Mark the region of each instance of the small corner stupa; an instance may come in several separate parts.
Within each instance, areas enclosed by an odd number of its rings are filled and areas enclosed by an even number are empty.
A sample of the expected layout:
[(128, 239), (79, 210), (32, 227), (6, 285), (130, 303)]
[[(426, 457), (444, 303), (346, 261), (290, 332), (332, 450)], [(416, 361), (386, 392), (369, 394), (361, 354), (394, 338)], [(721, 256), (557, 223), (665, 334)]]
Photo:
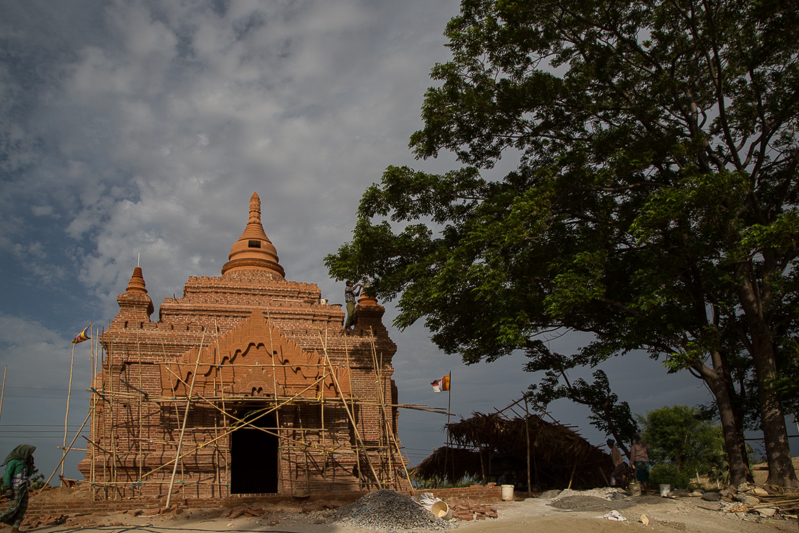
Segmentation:
[(404, 460), (399, 453), (397, 395), (391, 362), (397, 349), (381, 320), (385, 310), (374, 298), (363, 296), (356, 308), (355, 331), (344, 332), (341, 304), (324, 304), (317, 284), (287, 281), (275, 247), (262, 226), (260, 197), (252, 194), (245, 231), (233, 245), (219, 277), (190, 276), (180, 298), (167, 297), (160, 306), (157, 321), (150, 319), (154, 311), (141, 268), (135, 268), (125, 293), (118, 297), (120, 311), (100, 338), (103, 354), (92, 384), (91, 408), (91, 438), (79, 470), (101, 498), (156, 497), (213, 498), (247, 494), (309, 495), (314, 493), (367, 490), (379, 488), (409, 489)]

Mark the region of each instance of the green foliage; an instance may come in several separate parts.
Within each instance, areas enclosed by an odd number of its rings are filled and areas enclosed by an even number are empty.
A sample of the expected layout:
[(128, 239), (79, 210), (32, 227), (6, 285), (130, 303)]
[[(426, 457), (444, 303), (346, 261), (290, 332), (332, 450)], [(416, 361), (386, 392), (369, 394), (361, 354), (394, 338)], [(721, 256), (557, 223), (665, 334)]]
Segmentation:
[(411, 482), (413, 487), (418, 490), (431, 489), (462, 488), (468, 487), (473, 485), (480, 484), (480, 481), (470, 476), (466, 476), (455, 481), (451, 481), (445, 477), (443, 478), (439, 477), (425, 478), (415, 476), (411, 476)]
[[(427, 90), (422, 110), (423, 128), (411, 136), (410, 145), (418, 158), (434, 157), (442, 150), (452, 151), (464, 167), (441, 175), (392, 166), (362, 197), (352, 241), (324, 260), (336, 280), (370, 278), (377, 298), (399, 301), (395, 325), (402, 329), (422, 319), (436, 345), (470, 364), (523, 350), (533, 369), (558, 371), (558, 357), (541, 348), (539, 335), (565, 331), (591, 332), (594, 340), (569, 358), (576, 365), (595, 366), (612, 356), (640, 350), (663, 360), (669, 372), (687, 369), (714, 387), (725, 387), (731, 400), (718, 408), (738, 413), (746, 397), (751, 361), (796, 360), (783, 351), (799, 334), (798, 210), (799, 42), (794, 35), (799, 12), (776, 0), (657, 1), (565, 0), (462, 0), (461, 11), (446, 27), (452, 59), (431, 69), (436, 86)], [(503, 156), (516, 162), (515, 169), (494, 182), (480, 175)], [(774, 373), (760, 372), (756, 387), (777, 391)], [(758, 407), (780, 411), (779, 402), (768, 401)], [(781, 413), (771, 413), (767, 420), (782, 420)]]
[(32, 490), (37, 490), (45, 486), (45, 476), (38, 469), (34, 464), (31, 474), (29, 476), (29, 488)]
[(646, 417), (638, 416), (638, 422), (642, 429), (643, 440), (648, 443), (650, 461), (660, 465), (672, 465), (677, 472), (685, 473), (687, 477), (697, 472), (706, 475), (715, 469), (717, 477), (727, 459), (724, 452), (724, 442), (720, 426), (705, 419), (698, 408), (683, 406), (665, 407), (648, 412)]
[(674, 464), (668, 463), (653, 466), (650, 470), (650, 485), (656, 487), (661, 484), (669, 484), (681, 489), (687, 489), (690, 483), (690, 477), (688, 473), (680, 470)]

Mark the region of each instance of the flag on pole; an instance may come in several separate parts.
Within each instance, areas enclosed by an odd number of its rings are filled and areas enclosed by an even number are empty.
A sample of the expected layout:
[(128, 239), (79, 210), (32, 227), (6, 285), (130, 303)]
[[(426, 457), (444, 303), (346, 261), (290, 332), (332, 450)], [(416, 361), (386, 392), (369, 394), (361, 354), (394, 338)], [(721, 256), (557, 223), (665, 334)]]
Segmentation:
[(438, 379), (434, 380), (431, 384), (434, 392), (438, 393), (444, 391), (450, 391), (450, 376), (448, 375)]
[(87, 340), (91, 339), (90, 326), (85, 327), (72, 341), (73, 344), (81, 343)]

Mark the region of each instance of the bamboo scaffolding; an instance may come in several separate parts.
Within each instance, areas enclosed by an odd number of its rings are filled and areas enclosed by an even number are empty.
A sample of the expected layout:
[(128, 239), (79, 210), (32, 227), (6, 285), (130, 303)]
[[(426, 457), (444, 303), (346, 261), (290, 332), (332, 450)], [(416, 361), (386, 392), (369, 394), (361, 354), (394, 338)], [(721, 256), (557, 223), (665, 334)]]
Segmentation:
[[(375, 385), (378, 395), (378, 405), (377, 409), (380, 411), (382, 406), (383, 398), (383, 392), (379, 366), (378, 367), (377, 357), (373, 348), (370, 353), (372, 361), (372, 369), (375, 376)], [(384, 437), (385, 439), (386, 423), (385, 416), (383, 416), (380, 426), (379, 441), (381, 449), (385, 446)], [(385, 460), (388, 464), (389, 472), (393, 471), (391, 467), (390, 453), (388, 453)], [(381, 457), (381, 462), (385, 461)], [(391, 481), (391, 477), (389, 477), (389, 481)], [(371, 327), (370, 329), (370, 335), (371, 333)]]
[[(45, 486), (49, 485), (50, 482), (67, 456), (67, 450), (65, 450), (63, 455), (53, 472), (47, 480), (44, 485)], [(75, 435), (69, 446), (70, 449), (77, 438), (88, 420), (92, 417), (92, 411), (90, 411), (83, 423)]]
[[(295, 440), (279, 434), (280, 428), (276, 427), (277, 433), (269, 431), (268, 428), (262, 428), (252, 425), (252, 423), (229, 414), (225, 410), (221, 409), (214, 404), (211, 398), (207, 398), (197, 392), (197, 398), (212, 407), (218, 410), (241, 425), (221, 435), (216, 435), (212, 442), (216, 442), (223, 437), (232, 432), (243, 427), (249, 426), (253, 429), (266, 432), (275, 436), (281, 440), (290, 444)], [(349, 450), (343, 447), (338, 447), (330, 449), (325, 446), (321, 447), (305, 442), (303, 444), (304, 449), (312, 448), (323, 453), (329, 454), (333, 452), (359, 456), (358, 449), (353, 450)], [(370, 450), (375, 451), (385, 451), (386, 446), (381, 445), (375, 446), (367, 446), (359, 436), (361, 447), (365, 453)], [(325, 428), (292, 428), (296, 431), (305, 433), (310, 432), (318, 432)], [(284, 401), (277, 405), (279, 406), (290, 403), (294, 403), (302, 399), (296, 396), (290, 397), (286, 397)], [(197, 452), (209, 443), (204, 444), (195, 448), (195, 449), (183, 454), (179, 454), (180, 459)], [(301, 394), (330, 375), (326, 373), (304, 390), (297, 394)], [(109, 451), (94, 442), (94, 449), (99, 450), (107, 454), (113, 454), (115, 451)], [(260, 400), (249, 396), (241, 398), (250, 402)], [(348, 408), (346, 398), (339, 398), (346, 410)], [(214, 429), (210, 427), (199, 426), (193, 430)], [(263, 398), (262, 401), (271, 403), (275, 400), (271, 398)], [(174, 459), (158, 468), (159, 469), (174, 463)], [(119, 393), (109, 394), (111, 398), (123, 395)], [(366, 403), (370, 405), (376, 405), (375, 402), (353, 402), (354, 403)], [(154, 470), (142, 475), (143, 478), (154, 473)], [(135, 397), (144, 401), (142, 395), (135, 395)], [(379, 478), (372, 468), (375, 478), (379, 483)], [(109, 483), (96, 483), (99, 485), (109, 485)], [(163, 444), (168, 444), (168, 441), (158, 441)], [(183, 402), (183, 400), (173, 398), (172, 400)], [(179, 379), (181, 378), (172, 372), (173, 376)], [(389, 404), (402, 407), (402, 404)], [(333, 369), (332, 362), (328, 366)], [(223, 397), (218, 400), (225, 400), (224, 395)], [(149, 401), (156, 401), (150, 397)], [(190, 384), (184, 382), (184, 384), (190, 386)], [(135, 438), (136, 441), (143, 438)], [(396, 445), (398, 449), (400, 449), (397, 442)], [(368, 462), (368, 455), (366, 455), (367, 460)], [(262, 413), (264, 415), (269, 413)], [(127, 484), (125, 482), (120, 484)]]
[[(393, 443), (400, 458), (405, 460), (406, 462), (403, 466), (403, 470), (405, 474), (407, 482), (409, 487), (413, 486), (408, 472), (407, 465), (410, 460), (403, 458), (400, 444), (393, 431), (394, 423), (393, 413), (392, 412), (390, 431), (390, 438)], [(388, 415), (386, 411), (386, 405), (384, 401), (383, 406), (383, 413), (384, 421), (386, 420)], [(375, 351), (374, 342), (374, 335), (370, 336), (372, 346), (372, 350)]]
[[(205, 331), (203, 331), (203, 335), (199, 346), (198, 353), (193, 373), (192, 374), (192, 382), (188, 393), (186, 407), (176, 455), (180, 455), (181, 450), (190, 408), (193, 390), (196, 378), (196, 375), (200, 360), (205, 336)], [(164, 508), (169, 508), (170, 504), (174, 481), (178, 465), (178, 461), (175, 461), (170, 485)]]
[[(136, 354), (114, 350), (109, 342), (105, 358), (99, 384), (95, 365), (101, 361), (99, 338), (90, 360), (92, 371), (90, 394), (91, 413), (97, 414), (97, 401), (103, 404), (100, 415), (92, 417), (88, 450), (91, 456), (91, 476), (92, 498), (96, 498), (97, 490), (112, 491), (115, 499), (121, 496), (125, 486), (141, 489), (143, 485), (168, 486), (166, 504), (168, 508), (177, 483), (186, 498), (187, 489), (200, 491), (201, 486), (221, 496), (230, 482), (229, 459), (219, 446), (221, 441), (239, 429), (254, 429), (276, 437), (278, 445), (278, 483), (286, 490), (293, 490), (304, 483), (305, 488), (336, 485), (351, 486), (351, 478), (340, 481), (335, 479), (340, 469), (327, 467), (338, 457), (355, 458), (359, 483), (372, 484), (359, 466), (364, 459), (378, 489), (392, 483), (398, 490), (401, 485), (395, 466), (408, 464), (394, 430), (394, 409), (402, 408), (444, 414), (449, 412), (421, 405), (387, 402), (386, 378), (382, 365), (382, 353), (378, 354), (373, 331), (368, 339), (370, 348), (360, 347), (365, 352), (370, 349), (375, 382), (377, 386), (377, 399), (353, 396), (351, 372), (347, 372), (350, 387), (348, 397), (342, 391), (337, 374), (344, 365), (350, 370), (350, 349), (348, 341), (344, 339), (344, 361), (334, 365), (328, 352), (329, 332), (318, 329), (321, 363), (292, 364), (293, 368), (322, 369), (321, 376), (307, 382), (308, 386), (280, 387), (276, 373), (284, 367), (277, 365), (274, 341), (270, 327), (270, 343), (273, 395), (257, 397), (227, 391), (221, 371), (202, 386), (195, 382), (207, 330), (205, 326), (191, 378), (181, 377), (191, 366), (173, 361), (175, 354), (167, 355), (165, 345), (160, 343), (166, 360), (153, 361), (143, 355), (138, 333), (136, 337)], [(150, 438), (144, 434), (144, 421), (159, 413), (151, 408), (172, 411), (173, 404), (180, 433), (177, 442)], [(187, 396), (145, 393), (143, 371), (145, 363), (171, 375), (187, 389)], [(356, 406), (365, 409), (378, 409), (381, 429), (377, 441), (367, 445), (355, 414)], [(329, 429), (331, 409), (344, 410), (355, 437), (356, 444), (338, 444), (341, 427), (337, 422)], [(138, 390), (135, 374), (126, 373), (116, 386), (113, 377), (113, 364), (118, 357), (125, 364), (138, 363)], [(188, 427), (189, 414), (201, 407), (214, 411), (213, 425), (206, 424)], [(175, 445), (174, 458), (148, 461), (145, 441), (159, 446), (163, 453)], [(322, 393), (309, 397), (302, 396), (329, 378), (333, 380), (335, 396), (327, 397)], [(183, 459), (196, 456), (213, 473), (202, 476), (190, 469)], [(306, 425), (302, 405), (319, 405), (317, 424)], [(215, 324), (213, 365), (220, 369), (219, 327)], [(297, 410), (295, 421), (283, 423), (280, 413), (293, 404)], [(265, 368), (263, 364), (225, 363), (225, 368)], [(271, 414), (275, 423), (259, 428), (254, 423)], [(170, 466), (173, 470), (169, 479), (155, 475)], [(241, 417), (232, 414), (231, 407), (236, 410), (242, 406), (249, 411)], [(298, 463), (287, 470), (282, 461), (297, 459)], [(97, 479), (100, 462), (103, 466), (103, 480)], [(373, 464), (375, 456), (380, 464), (380, 475)], [(134, 417), (131, 412), (137, 407), (139, 416)], [(132, 476), (138, 467), (138, 481)], [(100, 442), (110, 438), (110, 446)], [(405, 467), (405, 476), (410, 485), (410, 478)], [(195, 439), (191, 447), (187, 441), (191, 438)], [(177, 473), (178, 465), (181, 469), (180, 480)], [(265, 311), (271, 322), (269, 308)], [(304, 465), (304, 479), (300, 477)], [(185, 411), (179, 408), (185, 403)]]
[[(373, 474), (379, 489), (383, 488), (379, 478), (373, 467), (369, 458), (368, 453), (366, 453), (365, 444), (361, 438), (360, 434), (357, 429), (357, 424), (346, 403), (335, 373), (333, 371), (333, 367), (328, 355), (326, 346), (323, 345), (323, 351), (326, 361), (330, 367), (332, 376), (335, 384), (335, 387), (341, 398), (353, 428), (357, 440), (360, 445), (364, 447), (366, 461)], [(320, 333), (320, 340), (321, 338), (321, 331)]]
[[(207, 442), (182, 455), (178, 455), (173, 459), (162, 465), (144, 474), (144, 477), (151, 475), (160, 470), (183, 458), (192, 454), (203, 448), (245, 426), (250, 426), (255, 429), (262, 429), (252, 424), (252, 423), (267, 415), (284, 405), (291, 403), (291, 399), (279, 404), (275, 407), (271, 409), (264, 409), (262, 413), (248, 421), (244, 421), (244, 425), (234, 427), (218, 437)], [(300, 394), (313, 387), (319, 379), (297, 394)], [(231, 415), (228, 415), (232, 418), (235, 418)]]
[[(348, 345), (347, 338), (345, 335), (344, 342), (345, 356), (346, 368), (351, 369)], [(350, 404), (354, 406), (352, 382), (351, 370), (347, 373), (349, 383), (350, 399)], [(360, 459), (359, 450), (357, 445), (355, 449), (356, 459), (356, 464), (360, 466)], [(358, 477), (360, 483), (362, 480), (361, 472), (359, 466), (358, 471)], [(357, 430), (357, 425), (354, 429)]]

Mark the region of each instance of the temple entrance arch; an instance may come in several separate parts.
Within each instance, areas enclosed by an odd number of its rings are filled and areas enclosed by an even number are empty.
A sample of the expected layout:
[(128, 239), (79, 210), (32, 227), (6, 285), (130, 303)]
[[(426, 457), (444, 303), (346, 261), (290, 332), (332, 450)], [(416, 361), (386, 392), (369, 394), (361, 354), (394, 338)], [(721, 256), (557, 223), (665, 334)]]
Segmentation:
[[(235, 494), (278, 493), (278, 437), (260, 430), (251, 428), (243, 428), (232, 433), (230, 443), (231, 456), (230, 473), (230, 493)], [(252, 423), (259, 428), (269, 429), (273, 433), (277, 432), (276, 414), (273, 412), (256, 420)], [(238, 417), (246, 420), (257, 416), (254, 409), (243, 411)]]

